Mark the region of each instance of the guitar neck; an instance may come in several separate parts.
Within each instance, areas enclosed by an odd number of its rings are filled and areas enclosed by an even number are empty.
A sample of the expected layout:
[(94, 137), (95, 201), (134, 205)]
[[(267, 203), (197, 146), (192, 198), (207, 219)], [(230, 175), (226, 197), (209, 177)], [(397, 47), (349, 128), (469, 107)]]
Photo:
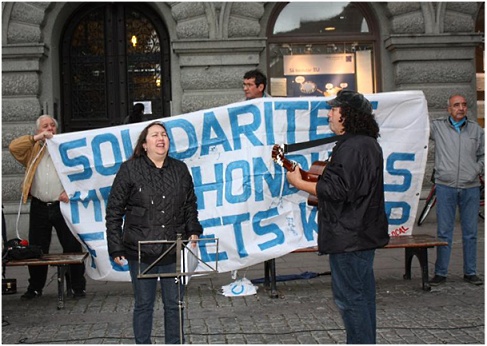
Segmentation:
[(300, 168), (295, 161), (291, 161), (284, 156), (281, 149), (280, 145), (274, 145), (272, 153), (272, 157), (274, 161), (283, 167), (288, 171), (293, 172), (297, 166), (299, 170), (302, 177), (305, 181), (317, 182), (325, 167), (326, 163), (321, 161), (317, 161), (313, 163), (309, 171), (306, 171)]

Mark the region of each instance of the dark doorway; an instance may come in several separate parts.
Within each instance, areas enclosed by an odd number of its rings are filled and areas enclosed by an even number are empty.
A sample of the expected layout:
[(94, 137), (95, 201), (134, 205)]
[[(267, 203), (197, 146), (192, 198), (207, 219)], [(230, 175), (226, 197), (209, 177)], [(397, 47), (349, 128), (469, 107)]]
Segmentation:
[(119, 125), (131, 111), (134, 103), (142, 101), (145, 105), (145, 112), (148, 118), (159, 118), (170, 115), (171, 88), (170, 79), (169, 42), (168, 32), (160, 18), (156, 16), (151, 8), (143, 4), (133, 3), (89, 3), (78, 10), (70, 19), (65, 27), (61, 50), (62, 74), (62, 96), (61, 125), (63, 133)]
[(476, 65), (477, 87), (477, 119), (480, 125), (483, 127), (485, 126), (485, 120), (484, 116), (485, 112), (485, 68), (484, 64), (485, 46), (485, 4), (481, 3), (477, 16), (475, 28), (475, 32), (482, 34), (482, 40), (481, 44), (476, 47)]

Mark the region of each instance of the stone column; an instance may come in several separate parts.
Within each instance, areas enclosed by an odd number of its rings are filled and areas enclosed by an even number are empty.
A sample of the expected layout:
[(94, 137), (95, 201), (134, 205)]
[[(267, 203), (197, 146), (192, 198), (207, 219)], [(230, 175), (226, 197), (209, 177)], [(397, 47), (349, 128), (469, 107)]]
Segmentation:
[(244, 99), (242, 88), (243, 75), (248, 70), (258, 67), (261, 60), (260, 56), (265, 47), (265, 39), (248, 39), (209, 40), (181, 41), (173, 42), (172, 47), (179, 58), (182, 94), (182, 113), (187, 113), (199, 110), (206, 109), (239, 101)]
[(247, 71), (265, 65), (265, 56), (266, 38), (261, 35), (262, 30), (260, 20), (264, 14), (264, 4), (255, 2), (200, 2), (196, 3), (180, 2), (171, 4), (171, 12), (176, 24), (177, 37), (173, 37), (171, 41), (173, 52), (177, 58), (176, 65), (172, 76), (174, 88), (173, 92), (178, 98), (173, 106), (173, 115), (211, 108), (243, 100), (244, 96), (242, 88), (243, 75)]
[[(13, 234), (21, 196), (21, 190), (25, 169), (11, 155), (8, 149), (9, 143), (16, 137), (27, 134), (33, 134), (35, 130), (35, 121), (42, 112), (42, 107), (38, 98), (40, 91), (40, 82), (39, 77), (41, 69), (40, 64), (46, 53), (47, 49), (43, 44), (35, 43), (27, 43), (23, 44), (15, 44), (4, 46), (2, 50), (2, 121), (3, 125), (2, 148), (2, 200), (7, 221), (9, 236)], [(19, 229), (27, 230), (28, 220), (27, 216), (28, 210), (27, 205), (22, 205), (21, 210), (22, 215)]]

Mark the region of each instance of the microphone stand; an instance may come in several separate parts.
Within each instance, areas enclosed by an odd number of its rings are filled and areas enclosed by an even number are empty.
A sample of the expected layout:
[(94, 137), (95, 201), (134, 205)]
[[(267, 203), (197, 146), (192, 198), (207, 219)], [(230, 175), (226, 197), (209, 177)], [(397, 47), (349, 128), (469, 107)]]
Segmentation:
[[(196, 274), (209, 274), (218, 272), (218, 239), (214, 238), (213, 239), (216, 243), (216, 248), (215, 267), (212, 267), (201, 259), (195, 256), (200, 264), (201, 263), (210, 270), (204, 271), (196, 271), (186, 272), (185, 269), (186, 265), (185, 256), (183, 256), (183, 251), (189, 242), (195, 242), (208, 241), (208, 239), (186, 240), (182, 240), (182, 235), (178, 232), (176, 241), (158, 240), (160, 241), (139, 241), (138, 246), (138, 257), (139, 273), (137, 278), (162, 278), (173, 277), (175, 278), (175, 282), (178, 286), (178, 298), (180, 343), (183, 344), (183, 302), (181, 298), (181, 282), (184, 278), (186, 285), (186, 277)], [(172, 245), (142, 272), (140, 271), (141, 255), (141, 246), (145, 244), (159, 244), (157, 243), (170, 244)], [(166, 273), (148, 274), (149, 271), (174, 248), (176, 248), (176, 264), (175, 273)], [(195, 254), (190, 250), (189, 250), (193, 256)]]
[[(179, 321), (180, 343), (184, 345), (183, 338), (183, 302), (181, 298), (181, 277), (176, 276), (175, 280), (178, 286), (178, 301), (179, 317)], [(176, 273), (184, 273), (184, 267), (185, 266), (181, 267), (181, 260), (182, 246), (183, 248), (182, 241), (182, 237), (180, 233), (178, 233), (176, 243)]]

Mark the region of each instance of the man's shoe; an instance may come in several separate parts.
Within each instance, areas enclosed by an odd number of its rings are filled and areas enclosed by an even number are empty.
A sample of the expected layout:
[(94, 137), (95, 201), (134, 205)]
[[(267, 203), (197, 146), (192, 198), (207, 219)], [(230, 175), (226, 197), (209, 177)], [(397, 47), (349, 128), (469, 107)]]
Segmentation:
[(464, 281), (465, 281), (474, 285), (482, 285), (483, 283), (483, 281), (476, 275), (464, 275)]
[(30, 290), (30, 289), (20, 297), (22, 298), (20, 299), (27, 300), (31, 300), (38, 297), (42, 296), (42, 291)]
[(76, 299), (78, 298), (82, 298), (86, 297), (86, 293), (85, 290), (73, 290), (72, 293), (72, 297)]
[(437, 286), (446, 282), (446, 277), (438, 275), (435, 275), (432, 280), (429, 281), (429, 284), (432, 286)]

